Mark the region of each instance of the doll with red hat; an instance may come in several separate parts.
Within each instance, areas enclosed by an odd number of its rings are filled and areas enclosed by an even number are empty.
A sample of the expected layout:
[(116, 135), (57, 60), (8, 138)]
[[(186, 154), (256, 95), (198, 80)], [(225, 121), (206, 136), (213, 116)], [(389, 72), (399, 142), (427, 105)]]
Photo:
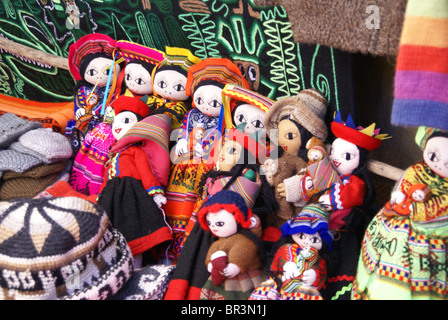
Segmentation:
[(172, 47), (166, 46), (164, 54), (164, 58), (153, 70), (151, 75), (153, 92), (148, 102), (154, 113), (164, 113), (172, 116), (172, 130), (174, 131), (180, 127), (186, 114), (191, 108), (191, 97), (187, 90), (187, 79), (190, 68), (202, 60), (197, 57), (189, 50), (184, 48)]
[(376, 149), (382, 144), (383, 140), (390, 137), (386, 134), (381, 134), (379, 129), (373, 124), (365, 128), (355, 125), (350, 114), (344, 122), (339, 111), (330, 126), (336, 140), (332, 142), (329, 154), (330, 163), (339, 176), (340, 182), (335, 182), (320, 195), (316, 195), (316, 200), (330, 212), (330, 228), (335, 234), (332, 256), (335, 257), (332, 270), (328, 273), (329, 280), (326, 286), (322, 291), (322, 295), (327, 299), (350, 299), (350, 291), (345, 290), (353, 281), (356, 271), (356, 265), (360, 247), (360, 241), (371, 216), (372, 206), (375, 199), (375, 189), (366, 166), (369, 152)]
[[(448, 284), (446, 275), (447, 259), (446, 245), (448, 236), (448, 132), (437, 128), (423, 126), (417, 129), (415, 141), (423, 152), (422, 159), (407, 168), (392, 190), (390, 200), (377, 213), (370, 222), (365, 232), (358, 261), (356, 277), (353, 283), (352, 300), (446, 300)], [(421, 196), (415, 197), (417, 191)]]
[(74, 153), (76, 155), (86, 134), (92, 130), (95, 126), (103, 120), (105, 109), (112, 101), (115, 81), (121, 69), (118, 58), (116, 61), (116, 41), (108, 36), (100, 33), (92, 33), (82, 37), (70, 46), (68, 58), (69, 68), (72, 75), (77, 82), (75, 89), (74, 110), (73, 119), (68, 122), (65, 133), (70, 137), (71, 142)]
[(223, 190), (210, 197), (202, 206), (198, 213), (198, 222), (203, 229), (210, 232), (216, 239), (210, 246), (205, 259), (205, 264), (211, 275), (202, 288), (200, 299), (207, 300), (246, 300), (254, 289), (261, 283), (261, 271), (264, 255), (260, 238), (261, 234), (257, 234), (250, 229), (252, 224), (252, 211), (238, 192)]
[(171, 120), (170, 116), (162, 115), (149, 115), (148, 105), (140, 99), (121, 95), (112, 104), (115, 114), (111, 128), (116, 141), (111, 147), (103, 184), (98, 199), (98, 204), (103, 207), (112, 223), (125, 237), (132, 252), (137, 267), (150, 263), (157, 262), (160, 252), (166, 249), (172, 238), (170, 229), (166, 222), (161, 206), (165, 202), (164, 191), (167, 181), (169, 169), (169, 154), (168, 150)]

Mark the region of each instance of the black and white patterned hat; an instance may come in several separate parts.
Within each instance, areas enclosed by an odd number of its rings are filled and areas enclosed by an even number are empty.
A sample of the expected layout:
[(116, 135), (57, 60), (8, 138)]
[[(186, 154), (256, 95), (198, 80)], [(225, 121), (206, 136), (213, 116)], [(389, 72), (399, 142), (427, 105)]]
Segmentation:
[(69, 299), (108, 299), (118, 292), (130, 278), (133, 272), (133, 258), (124, 238), (111, 224), (105, 212), (97, 205), (77, 197), (22, 199), (14, 201), (0, 202), (0, 299), (15, 299), (19, 300), (30, 299), (42, 300)]

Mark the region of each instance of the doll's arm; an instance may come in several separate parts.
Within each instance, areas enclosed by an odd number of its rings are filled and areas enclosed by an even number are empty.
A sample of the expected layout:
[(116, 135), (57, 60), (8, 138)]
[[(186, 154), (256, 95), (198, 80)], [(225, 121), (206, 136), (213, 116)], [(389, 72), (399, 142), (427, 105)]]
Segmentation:
[(157, 179), (153, 173), (150, 163), (148, 161), (147, 156), (144, 150), (140, 148), (137, 148), (134, 156), (135, 160), (136, 167), (138, 171), (138, 174), (142, 182), (143, 186), (150, 196), (154, 196), (152, 195), (159, 194), (164, 195), (164, 189)]
[(330, 188), (329, 193), (323, 195), (319, 198), (319, 202), (326, 206), (330, 206), (332, 211), (340, 210), (357, 206), (362, 204), (365, 194), (365, 182), (360, 178), (354, 175), (352, 175), (347, 183), (337, 183), (333, 184)]

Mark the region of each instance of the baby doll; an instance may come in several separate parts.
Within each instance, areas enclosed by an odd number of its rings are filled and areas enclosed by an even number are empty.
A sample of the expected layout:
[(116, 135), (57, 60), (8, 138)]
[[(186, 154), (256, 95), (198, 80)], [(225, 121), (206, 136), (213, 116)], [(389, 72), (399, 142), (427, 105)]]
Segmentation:
[(251, 217), (253, 212), (247, 206), (243, 198), (238, 193), (233, 191), (223, 190), (210, 197), (202, 206), (198, 213), (198, 221), (204, 230), (209, 230), (217, 239), (211, 244), (204, 262), (211, 275), (202, 288), (200, 299), (207, 300), (223, 299), (232, 300), (246, 300), (252, 292), (261, 282), (262, 253), (260, 235), (248, 230), (252, 224)]
[(333, 237), (328, 225), (328, 213), (320, 206), (316, 204), (311, 204), (304, 207), (300, 213), (295, 217), (289, 220), (281, 227), (282, 237), (278, 242), (274, 250), (275, 254), (269, 266), (268, 279), (261, 284), (250, 296), (249, 300), (322, 300), (319, 290), (322, 288), (325, 282), (327, 269), (326, 252), (331, 249)]
[(395, 300), (428, 299), (436, 299), (445, 300), (447, 287), (446, 268), (447, 254), (446, 245), (448, 234), (448, 132), (433, 128), (421, 127), (417, 130), (416, 141), (423, 152), (423, 160), (416, 163), (407, 168), (401, 178), (394, 187), (391, 199), (392, 203), (399, 203), (399, 194), (410, 194), (414, 186), (421, 184), (426, 185), (430, 190), (430, 198), (425, 201), (412, 202), (409, 214), (403, 215), (391, 215), (385, 214), (386, 208), (382, 208), (371, 221), (366, 230), (362, 243), (356, 276), (353, 287), (352, 294), (352, 299), (391, 299)]
[(375, 129), (375, 123), (366, 128), (359, 127), (355, 125), (352, 118), (348, 115), (346, 123), (342, 121), (340, 113), (337, 112), (334, 120), (331, 124), (331, 129), (335, 137), (329, 152), (330, 162), (340, 179), (340, 183), (333, 183), (318, 200), (330, 213), (330, 229), (336, 234), (332, 253), (335, 257), (332, 270), (328, 273), (329, 283), (321, 293), (325, 299), (348, 299), (350, 295), (343, 287), (350, 286), (356, 271), (356, 263), (360, 248), (360, 241), (370, 217), (371, 206), (374, 200), (375, 192), (366, 164), (368, 152), (374, 150), (379, 147), (384, 139), (388, 138), (387, 134), (379, 134), (379, 129)]
[(383, 213), (388, 216), (399, 215), (409, 215), (412, 211), (414, 201), (415, 202), (424, 202), (430, 199), (431, 195), (431, 191), (426, 184), (419, 183), (414, 185), (410, 187), (406, 194), (400, 191), (395, 191), (392, 195), (390, 201), (386, 203)]
[(169, 168), (169, 159), (168, 150), (170, 118), (164, 115), (147, 116), (149, 111), (147, 104), (135, 97), (120, 96), (114, 103), (115, 116), (112, 125), (112, 132), (117, 141), (112, 145), (104, 181), (98, 199), (98, 204), (104, 208), (113, 225), (123, 234), (127, 241), (135, 260), (136, 267), (140, 267), (153, 257), (148, 254), (158, 255), (160, 249), (171, 241), (171, 231), (165, 221), (161, 207), (165, 200), (163, 193), (168, 174), (160, 175), (161, 167)]
[(227, 84), (222, 91), (223, 105), (225, 116), (226, 128), (236, 127), (244, 123), (244, 127), (243, 132), (248, 135), (258, 132), (262, 136), (266, 136), (266, 131), (264, 127), (264, 119), (267, 112), (274, 102), (270, 99), (261, 95), (258, 93), (234, 84)]
[(158, 113), (166, 113), (172, 117), (172, 130), (174, 131), (180, 127), (186, 114), (191, 108), (191, 97), (186, 90), (187, 86), (187, 77), (190, 68), (202, 60), (195, 56), (187, 49), (172, 47), (166, 47), (165, 52), (165, 57), (157, 67), (153, 69), (152, 76), (152, 82), (153, 94), (148, 102), (152, 110)]
[[(306, 167), (308, 159), (306, 157), (306, 143), (313, 136), (325, 141), (327, 134), (327, 129), (324, 119), (325, 114), (327, 110), (327, 103), (322, 94), (315, 90), (311, 89), (301, 90), (297, 96), (283, 98), (276, 101), (270, 108), (265, 117), (265, 128), (272, 144), (276, 138), (279, 147), (276, 171), (272, 178), (279, 209), (272, 218), (272, 225), (279, 228), (287, 220), (291, 218), (300, 211), (301, 207), (296, 207), (294, 203), (299, 200), (291, 198), (290, 189), (297, 189), (295, 177), (302, 175)], [(288, 180), (292, 178), (295, 180)]]
[(140, 97), (147, 95), (153, 95), (152, 76), (153, 70), (164, 60), (164, 52), (135, 43), (123, 40), (119, 40), (116, 45), (118, 53), (125, 59), (125, 66), (120, 77), (123, 77), (125, 90), (130, 95)]
[(74, 118), (68, 122), (65, 133), (69, 136), (75, 156), (78, 151), (85, 136), (89, 132), (100, 122), (103, 120), (104, 95), (108, 96), (106, 106), (111, 102), (111, 94), (114, 90), (113, 86), (107, 87), (109, 78), (116, 79), (121, 69), (118, 63), (120, 60), (115, 61), (115, 57), (116, 41), (106, 35), (95, 33), (81, 37), (77, 42), (70, 46), (68, 59), (70, 71), (77, 82), (75, 89), (74, 112)]

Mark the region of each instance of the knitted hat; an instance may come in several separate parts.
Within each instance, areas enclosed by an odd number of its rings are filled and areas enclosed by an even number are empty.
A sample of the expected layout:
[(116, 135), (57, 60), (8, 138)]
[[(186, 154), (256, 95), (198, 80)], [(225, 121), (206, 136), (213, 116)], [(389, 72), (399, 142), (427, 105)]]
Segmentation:
[(423, 150), (425, 149), (426, 145), (427, 142), (432, 135), (433, 134), (441, 131), (440, 129), (429, 127), (424, 126), (420, 126), (417, 130), (415, 137), (415, 141), (419, 147)]
[(328, 213), (320, 205), (316, 204), (311, 204), (304, 207), (300, 213), (295, 217), (289, 220), (283, 225), (281, 227), (282, 236), (285, 237), (299, 233), (313, 234), (318, 232), (321, 237), (323, 241), (325, 241), (330, 249), (332, 245), (333, 239), (333, 235), (329, 228), (329, 220)]
[(43, 163), (42, 160), (32, 155), (19, 152), (11, 149), (7, 149), (0, 151), (0, 177), (2, 176), (4, 171), (8, 171), (8, 170), (21, 173), (33, 167)]
[(17, 142), (11, 144), (10, 148), (18, 152), (31, 155), (46, 163), (52, 163), (68, 159), (72, 154), (72, 149), (69, 141), (65, 135), (55, 132), (50, 128), (40, 128), (29, 131), (20, 136)]
[(246, 88), (250, 88), (246, 80), (241, 73), (240, 69), (229, 59), (221, 58), (207, 58), (196, 64), (189, 69), (187, 80), (185, 93), (191, 97), (199, 83), (206, 80), (213, 80), (225, 84), (231, 83)]
[(121, 95), (112, 102), (111, 105), (113, 108), (116, 115), (124, 111), (130, 111), (135, 113), (139, 115), (144, 118), (151, 112), (147, 104), (138, 97), (134, 97), (123, 95)]
[(12, 113), (4, 113), (0, 118), (0, 149), (6, 148), (22, 134), (30, 130), (42, 127), (42, 123), (34, 121), (30, 121), (23, 119)]
[(322, 140), (326, 139), (328, 133), (324, 118), (328, 107), (328, 104), (325, 98), (319, 91), (312, 89), (304, 89), (295, 96), (282, 98), (276, 101), (270, 108), (266, 115), (264, 123), (266, 129), (269, 134), (269, 130), (278, 128), (278, 124), (282, 118), (286, 117), (299, 123), (313, 135)]
[(92, 203), (77, 197), (26, 199), (0, 203), (1, 228), (0, 239), (0, 287), (0, 299), (37, 299), (41, 300), (64, 299), (85, 299), (89, 300), (109, 298), (117, 292), (130, 277), (133, 270), (133, 260), (130, 250), (121, 234), (113, 228), (103, 209)]
[(226, 210), (234, 215), (236, 221), (240, 224), (242, 228), (248, 228), (251, 226), (251, 222), (252, 210), (248, 208), (245, 201), (239, 193), (232, 191), (227, 190), (223, 190), (210, 197), (206, 201), (199, 210), (197, 215), (198, 221), (204, 230), (210, 230), (206, 220), (206, 214), (210, 212), (215, 213), (222, 209)]
[(200, 62), (201, 59), (192, 54), (188, 49), (175, 47), (168, 47), (168, 45), (165, 49), (165, 56), (163, 60), (157, 68), (153, 70), (153, 77), (156, 70), (163, 70), (167, 69), (171, 70), (175, 70), (187, 76), (189, 69), (194, 65)]
[(58, 162), (58, 163), (38, 165), (22, 173), (18, 173), (13, 171), (6, 171), (3, 176), (3, 181), (0, 185), (0, 200), (8, 200), (29, 197), (33, 197), (37, 195), (57, 180), (61, 172), (65, 170), (66, 166), (65, 162)]
[(346, 122), (342, 121), (340, 112), (338, 111), (335, 116), (334, 120), (331, 124), (331, 129), (335, 136), (350, 142), (360, 147), (370, 151), (374, 150), (379, 147), (384, 139), (391, 138), (386, 134), (379, 134), (380, 129), (375, 129), (375, 123), (366, 128), (360, 127), (356, 127), (350, 115), (347, 118)]
[(108, 36), (103, 34), (97, 33), (93, 33), (84, 36), (79, 39), (73, 44), (69, 48), (68, 62), (70, 71), (76, 81), (80, 81), (82, 78), (80, 72), (80, 67), (82, 59), (90, 54), (103, 53), (112, 57), (113, 52), (116, 47), (116, 41)]

